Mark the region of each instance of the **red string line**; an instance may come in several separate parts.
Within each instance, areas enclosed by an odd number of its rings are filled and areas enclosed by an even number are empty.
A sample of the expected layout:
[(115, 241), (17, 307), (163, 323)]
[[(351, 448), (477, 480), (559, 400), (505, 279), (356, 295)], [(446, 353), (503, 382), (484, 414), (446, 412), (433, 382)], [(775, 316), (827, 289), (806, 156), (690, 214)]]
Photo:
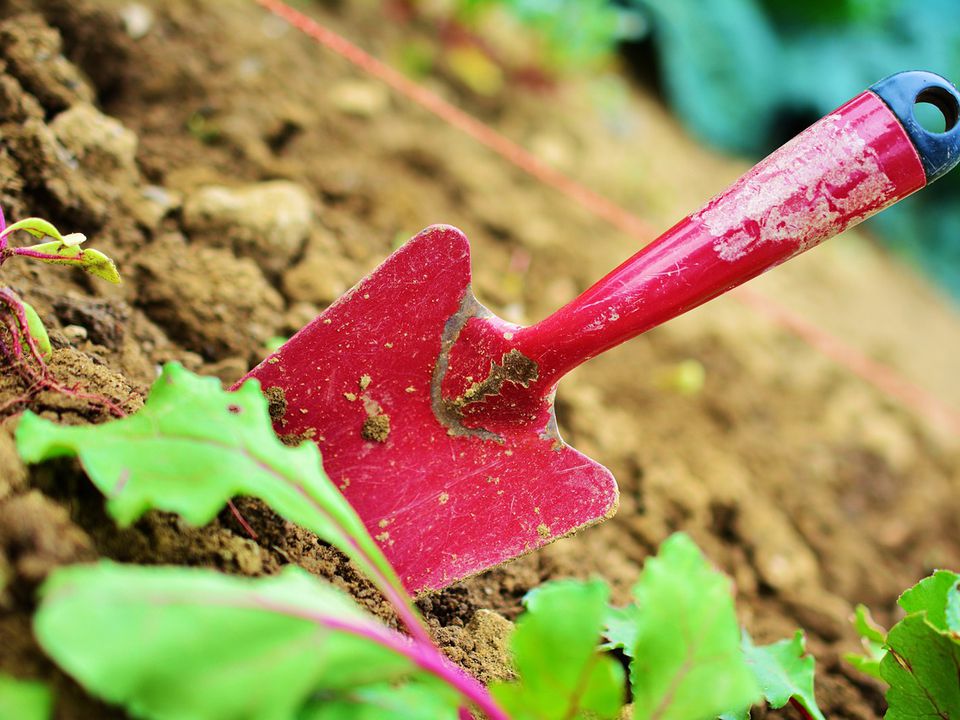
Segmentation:
[[(314, 19), (294, 9), (281, 0), (254, 0), (257, 4), (368, 74), (382, 81), (399, 93), (479, 142), (534, 178), (564, 194), (589, 212), (645, 245), (657, 235), (652, 227), (636, 215), (546, 164), (524, 148), (426, 88), (413, 81)], [(895, 370), (872, 359), (797, 314), (755, 291), (741, 287), (731, 293), (746, 305), (763, 315), (776, 325), (795, 335), (859, 377), (928, 420), (948, 427), (953, 434), (960, 435), (960, 413), (922, 388), (899, 375)]]
[(651, 226), (630, 212), (551, 167), (525, 149), (478, 120), (374, 57), (351, 42), (279, 0), (255, 0), (262, 6), (299, 30), (369, 74), (379, 79), (401, 94), (495, 152), (537, 180), (558, 190), (610, 224), (645, 243), (656, 235)]
[(960, 435), (960, 413), (925, 390), (898, 374), (894, 369), (875, 360), (827, 332), (794, 311), (773, 302), (767, 297), (748, 287), (739, 287), (734, 292), (740, 301), (779, 326), (791, 332), (825, 355), (871, 384), (880, 391), (936, 424), (948, 427), (953, 434)]

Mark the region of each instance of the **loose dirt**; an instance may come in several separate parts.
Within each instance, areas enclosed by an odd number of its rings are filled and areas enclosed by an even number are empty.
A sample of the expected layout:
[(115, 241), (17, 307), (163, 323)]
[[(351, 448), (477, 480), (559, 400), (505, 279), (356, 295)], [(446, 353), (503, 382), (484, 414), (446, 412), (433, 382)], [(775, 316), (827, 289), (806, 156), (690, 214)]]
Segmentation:
[(379, 414), (368, 417), (364, 422), (361, 429), (361, 434), (364, 439), (383, 443), (388, 439), (390, 432), (390, 417), (385, 414)]
[[(124, 25), (120, 0), (4, 0), (0, 6), (0, 203), (9, 218), (43, 216), (115, 257), (125, 280), (117, 289), (64, 269), (8, 261), (1, 280), (34, 305), (51, 330), (56, 379), (105, 395), (128, 412), (138, 409), (161, 363), (174, 360), (231, 384), (264, 355), (270, 338), (292, 334), (382, 260), (397, 242), (436, 221), (463, 227), (473, 243), (475, 292), (505, 319), (530, 323), (553, 311), (634, 251), (634, 243), (285, 26), (245, 0), (140, 2), (149, 12), (147, 27)], [(732, 300), (721, 300), (588, 363), (561, 383), (556, 406), (562, 437), (615, 471), (623, 495), (615, 519), (418, 602), (449, 656), (485, 682), (509, 675), (504, 641), (527, 590), (552, 577), (604, 575), (618, 604), (626, 602), (644, 560), (669, 533), (685, 529), (735, 582), (741, 619), (759, 641), (778, 639), (804, 626), (819, 662), (818, 696), (828, 716), (874, 720), (882, 715), (881, 690), (844, 665), (839, 656), (858, 645), (847, 621), (854, 603), (867, 602), (883, 622), (894, 620), (897, 593), (937, 566), (960, 569), (958, 443), (786, 332)], [(104, 514), (102, 499), (71, 460), (24, 469), (10, 439), (17, 415), (9, 415), (0, 430), (0, 577), (10, 578), (0, 597), (0, 671), (47, 679), (58, 689), (58, 718), (124, 718), (92, 700), (44, 658), (28, 629), (36, 585), (55, 567), (100, 556), (135, 562), (201, 565), (256, 577), (294, 562), (350, 591), (372, 611), (393, 622), (377, 592), (340, 555), (254, 501), (236, 502), (257, 535), (250, 539), (228, 511), (208, 527), (194, 529), (172, 515), (153, 513), (122, 531)], [(742, 165), (700, 150), (644, 91), (617, 85), (597, 101), (594, 85), (574, 84), (545, 95), (522, 87), (492, 99), (472, 96), (441, 64), (433, 88), (665, 229), (735, 177)], [(841, 329), (907, 372), (936, 365), (902, 358), (934, 356), (959, 342), (952, 309), (860, 239), (775, 271), (781, 281), (761, 287)], [(402, 56), (405, 41), (434, 38), (435, 29), (422, 21), (384, 22), (385, 4), (365, 2), (310, 4), (318, 16), (386, 59)], [(68, 424), (107, 420), (106, 410), (43, 391), (28, 407)], [(699, 392), (670, 392), (659, 379), (690, 359), (702, 364), (706, 376)], [(892, 343), (872, 312), (875, 307), (910, 308), (915, 322), (896, 323), (908, 350)], [(24, 392), (7, 369), (0, 377), (0, 406)], [(946, 373), (932, 373), (934, 389), (947, 398), (960, 396)], [(842, 301), (850, 267), (856, 266), (855, 300)], [(939, 335), (920, 332), (927, 316)]]

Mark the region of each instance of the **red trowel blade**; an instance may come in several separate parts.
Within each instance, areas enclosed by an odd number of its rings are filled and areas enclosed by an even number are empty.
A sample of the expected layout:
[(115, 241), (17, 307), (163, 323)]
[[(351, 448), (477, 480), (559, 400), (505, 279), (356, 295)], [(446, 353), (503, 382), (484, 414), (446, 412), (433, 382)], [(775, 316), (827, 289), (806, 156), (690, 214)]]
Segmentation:
[(474, 301), (470, 288), (470, 256), (467, 238), (452, 226), (433, 226), (411, 239), (372, 273), (250, 373), (267, 390), (280, 388), (286, 409), (274, 425), (280, 434), (308, 438), (319, 444), (326, 472), (356, 509), (410, 591), (441, 588), (530, 551), (615, 513), (618, 491), (610, 471), (560, 441), (557, 435), (520, 424), (496, 439), (455, 433), (441, 422), (434, 406), (439, 397), (438, 361), (452, 327), (461, 327), (466, 313), (498, 334), (516, 328), (490, 315)]

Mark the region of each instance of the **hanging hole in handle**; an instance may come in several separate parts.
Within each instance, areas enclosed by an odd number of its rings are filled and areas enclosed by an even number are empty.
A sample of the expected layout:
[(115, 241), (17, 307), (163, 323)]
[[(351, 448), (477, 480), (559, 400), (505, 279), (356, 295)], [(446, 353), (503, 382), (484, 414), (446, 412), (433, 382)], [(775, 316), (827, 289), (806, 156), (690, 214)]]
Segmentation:
[(917, 95), (913, 109), (914, 117), (923, 129), (930, 133), (939, 134), (948, 132), (954, 128), (960, 120), (960, 107), (954, 95), (943, 88), (934, 86), (926, 88)]

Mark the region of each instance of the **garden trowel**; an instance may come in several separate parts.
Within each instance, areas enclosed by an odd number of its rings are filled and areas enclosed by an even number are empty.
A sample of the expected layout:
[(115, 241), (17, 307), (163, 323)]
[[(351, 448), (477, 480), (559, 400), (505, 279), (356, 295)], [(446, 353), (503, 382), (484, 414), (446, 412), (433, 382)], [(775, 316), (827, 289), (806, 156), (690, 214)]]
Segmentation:
[[(470, 288), (470, 254), (467, 239), (454, 227), (437, 225), (422, 231), (251, 372), (271, 399), (277, 433), (318, 443), (328, 475), (350, 501), (411, 591), (437, 589), (502, 563), (613, 515), (619, 502), (616, 483), (608, 470), (564, 443), (557, 430), (553, 401), (558, 379), (582, 362), (726, 291), (855, 224), (925, 186), (952, 168), (960, 157), (960, 96), (950, 83), (931, 73), (907, 72), (887, 78), (817, 122), (553, 315), (527, 328), (499, 319), (476, 301)], [(944, 116), (945, 132), (928, 132), (915, 118), (914, 105), (925, 101), (937, 107)]]

